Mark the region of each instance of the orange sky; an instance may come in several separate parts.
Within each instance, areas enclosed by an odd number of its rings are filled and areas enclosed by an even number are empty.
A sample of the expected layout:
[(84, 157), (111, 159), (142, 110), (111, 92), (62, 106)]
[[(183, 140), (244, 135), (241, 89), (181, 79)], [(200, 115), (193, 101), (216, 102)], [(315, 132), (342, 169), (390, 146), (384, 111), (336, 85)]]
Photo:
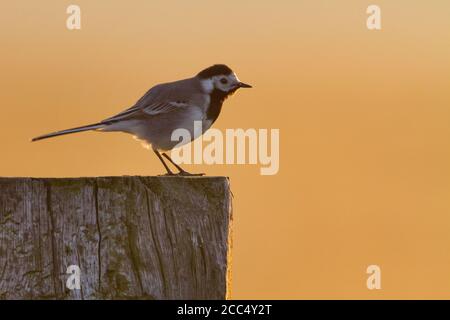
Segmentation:
[[(157, 83), (191, 76), (213, 63), (226, 63), (236, 71), (241, 80), (253, 84), (255, 89), (238, 92), (228, 100), (215, 128), (280, 128), (280, 172), (274, 176), (259, 176), (259, 166), (234, 165), (186, 166), (186, 170), (230, 177), (234, 196), (233, 298), (450, 298), (450, 58), (450, 1), (375, 1), (382, 9), (382, 31), (369, 31), (365, 26), (367, 1), (255, 1), (132, 1), (28, 1), (18, 0), (4, 5), (0, 22), (1, 51), (0, 68), (0, 106), (2, 146), (0, 176), (50, 176), (153, 175), (162, 173), (163, 169), (155, 156), (124, 134), (85, 133), (31, 144), (29, 139), (39, 134), (98, 121), (129, 107), (151, 86)], [(65, 28), (66, 7), (73, 2), (81, 6), (82, 30), (70, 31)], [(366, 267), (371, 264), (380, 265), (382, 273), (382, 290), (370, 291), (366, 288)]]

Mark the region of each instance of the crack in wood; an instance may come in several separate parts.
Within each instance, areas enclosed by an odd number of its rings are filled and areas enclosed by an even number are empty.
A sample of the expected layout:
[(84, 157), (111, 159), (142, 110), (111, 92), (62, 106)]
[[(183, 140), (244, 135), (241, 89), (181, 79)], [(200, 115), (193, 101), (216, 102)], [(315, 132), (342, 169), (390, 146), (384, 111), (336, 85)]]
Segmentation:
[(158, 260), (158, 263), (160, 272), (162, 279), (164, 292), (163, 293), (164, 297), (167, 297), (167, 281), (166, 276), (164, 270), (159, 244), (156, 240), (155, 232), (152, 219), (152, 216), (150, 212), (150, 205), (148, 192), (147, 188), (145, 188), (145, 192), (147, 207), (147, 212), (151, 235), (155, 248)]
[(99, 214), (98, 193), (98, 184), (97, 180), (94, 180), (93, 187), (95, 210), (95, 212), (96, 224), (98, 236), (97, 254), (98, 268), (98, 287), (97, 289), (99, 294), (101, 295), (102, 293), (101, 279), (102, 275), (102, 267), (101, 254), (102, 236), (100, 223)]
[(58, 283), (60, 282), (58, 278), (58, 274), (59, 274), (58, 270), (56, 246), (55, 229), (55, 220), (52, 207), (51, 195), (52, 197), (51, 188), (51, 184), (47, 181), (45, 184), (46, 188), (46, 192), (47, 214), (49, 218), (49, 224), (50, 228), (49, 228), (51, 243), (52, 264), (53, 276), (52, 278), (54, 290), (54, 295), (57, 297), (61, 296), (62, 290), (58, 290), (60, 287)]

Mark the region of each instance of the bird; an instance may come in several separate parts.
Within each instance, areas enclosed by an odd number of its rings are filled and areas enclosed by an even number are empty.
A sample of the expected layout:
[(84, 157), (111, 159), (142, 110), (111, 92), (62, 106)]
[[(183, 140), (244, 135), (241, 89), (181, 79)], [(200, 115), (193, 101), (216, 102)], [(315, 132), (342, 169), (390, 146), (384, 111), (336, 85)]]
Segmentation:
[[(122, 132), (130, 134), (151, 148), (163, 165), (169, 176), (193, 176), (204, 175), (187, 172), (171, 159), (166, 152), (183, 143), (171, 140), (172, 132), (177, 129), (185, 129), (190, 132), (191, 140), (184, 142), (189, 143), (208, 130), (214, 123), (221, 112), (224, 101), (241, 88), (252, 88), (252, 86), (240, 81), (235, 72), (225, 64), (216, 64), (202, 70), (193, 77), (166, 83), (158, 84), (152, 87), (133, 105), (127, 109), (113, 116), (99, 122), (91, 124), (54, 132), (35, 137), (31, 141), (36, 141), (69, 134), (87, 131), (112, 132)], [(201, 121), (202, 133), (194, 132), (194, 121)], [(168, 161), (177, 169), (178, 173), (172, 171), (164, 159)]]

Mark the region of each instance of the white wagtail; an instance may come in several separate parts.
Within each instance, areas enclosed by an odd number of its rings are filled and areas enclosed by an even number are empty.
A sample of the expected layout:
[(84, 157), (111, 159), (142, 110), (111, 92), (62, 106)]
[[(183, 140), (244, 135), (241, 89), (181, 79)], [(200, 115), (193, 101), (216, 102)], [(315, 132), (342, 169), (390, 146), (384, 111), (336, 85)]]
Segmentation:
[(165, 153), (159, 151), (168, 151), (180, 144), (179, 141), (172, 141), (171, 137), (174, 130), (181, 128), (190, 131), (191, 141), (195, 139), (194, 122), (201, 121), (202, 125), (202, 135), (215, 122), (220, 113), (224, 100), (240, 88), (251, 88), (251, 86), (240, 81), (235, 74), (227, 65), (217, 64), (203, 70), (194, 77), (169, 83), (159, 84), (150, 89), (130, 108), (112, 117), (97, 123), (42, 135), (31, 140), (35, 141), (67, 134), (92, 130), (104, 132), (123, 132), (131, 134), (150, 145), (167, 171), (167, 175), (175, 175), (164, 161), (163, 156), (175, 166), (179, 171), (178, 175), (197, 175), (186, 172)]

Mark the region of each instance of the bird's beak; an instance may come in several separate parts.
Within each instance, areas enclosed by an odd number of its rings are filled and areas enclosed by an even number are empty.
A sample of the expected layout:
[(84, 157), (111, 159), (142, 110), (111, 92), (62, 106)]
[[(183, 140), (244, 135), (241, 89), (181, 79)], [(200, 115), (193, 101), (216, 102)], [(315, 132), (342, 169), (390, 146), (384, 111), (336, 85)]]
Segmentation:
[(241, 82), (239, 82), (238, 85), (239, 88), (252, 88), (252, 86), (248, 84)]

